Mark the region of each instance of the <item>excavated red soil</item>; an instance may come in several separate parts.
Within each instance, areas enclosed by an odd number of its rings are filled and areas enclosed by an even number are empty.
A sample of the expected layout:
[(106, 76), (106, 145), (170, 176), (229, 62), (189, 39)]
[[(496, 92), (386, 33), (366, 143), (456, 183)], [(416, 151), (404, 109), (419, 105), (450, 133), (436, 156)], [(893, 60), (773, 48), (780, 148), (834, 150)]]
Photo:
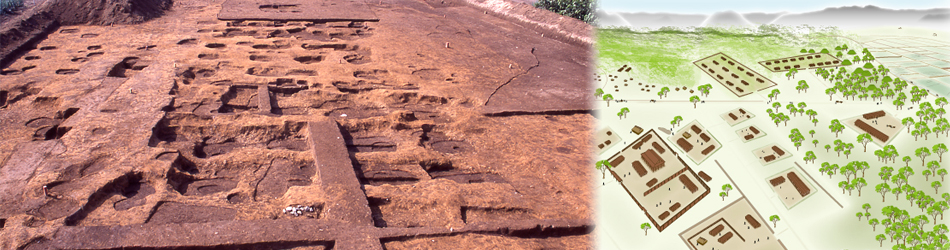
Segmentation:
[[(177, 1), (161, 16), (134, 13), (145, 4), (127, 6), (134, 15), (81, 19), (90, 25), (50, 25), (47, 33), (17, 41), (23, 47), (3, 62), (0, 84), (0, 249), (379, 249), (588, 248), (591, 242), (588, 132), (593, 120), (587, 105), (589, 46), (543, 28), (457, 0), (419, 0), (347, 1), (339, 7), (324, 1), (184, 1)], [(315, 208), (298, 216), (282, 212), (291, 204)], [(109, 24), (107, 20), (126, 20), (131, 16), (144, 18), (137, 24)], [(121, 12), (122, 6), (109, 5), (106, 9)]]

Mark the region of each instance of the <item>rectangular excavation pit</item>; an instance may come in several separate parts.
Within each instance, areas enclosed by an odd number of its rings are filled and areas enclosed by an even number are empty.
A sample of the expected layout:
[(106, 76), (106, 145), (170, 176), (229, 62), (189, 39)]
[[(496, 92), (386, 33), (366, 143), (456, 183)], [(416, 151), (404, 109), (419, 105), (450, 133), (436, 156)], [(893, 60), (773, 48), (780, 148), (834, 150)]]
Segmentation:
[(140, 60), (138, 57), (127, 57), (115, 65), (113, 67), (107, 74), (107, 76), (112, 77), (118, 77), (125, 78), (130, 77), (137, 72), (142, 70), (149, 65), (148, 63)]
[(207, 158), (219, 155), (228, 155), (232, 150), (250, 147), (263, 147), (274, 150), (304, 151), (309, 149), (306, 139), (305, 123), (301, 122), (267, 123), (250, 124), (240, 121), (233, 123), (213, 123), (210, 119), (202, 118), (190, 113), (168, 113), (153, 129), (149, 146), (176, 149), (187, 157)]
[(254, 112), (259, 111), (260, 101), (258, 95), (258, 86), (248, 86), (232, 85), (221, 97), (222, 105), (217, 111), (221, 113), (236, 113), (249, 111)]
[(162, 202), (157, 205), (153, 212), (146, 221), (147, 224), (170, 224), (193, 223), (204, 223), (216, 221), (223, 221), (234, 220), (236, 215), (236, 211), (232, 209), (220, 207), (192, 205), (174, 202)]
[(316, 173), (316, 169), (312, 162), (301, 162), (297, 163), (282, 159), (275, 159), (268, 168), (263, 179), (254, 186), (254, 199), (259, 200), (278, 199), (282, 197), (291, 186), (307, 186), (312, 184), (312, 179)]
[(377, 186), (386, 184), (393, 185), (413, 184), (423, 179), (427, 179), (427, 173), (417, 165), (409, 164), (389, 164), (383, 163), (370, 162), (358, 164), (357, 169), (363, 175), (359, 176), (362, 183)]
[(509, 221), (520, 220), (535, 219), (535, 217), (531, 215), (529, 210), (522, 208), (496, 208), (486, 207), (466, 206), (462, 206), (460, 214), (464, 223), (474, 223), (494, 221)]

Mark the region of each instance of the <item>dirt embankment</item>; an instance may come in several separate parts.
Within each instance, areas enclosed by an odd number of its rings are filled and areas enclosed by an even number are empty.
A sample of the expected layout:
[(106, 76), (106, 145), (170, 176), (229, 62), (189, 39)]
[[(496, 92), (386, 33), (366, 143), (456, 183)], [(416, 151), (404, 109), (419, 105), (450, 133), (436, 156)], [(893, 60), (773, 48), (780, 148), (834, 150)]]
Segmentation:
[(0, 67), (4, 67), (14, 59), (19, 53), (24, 51), (38, 41), (43, 39), (48, 32), (54, 30), (61, 25), (75, 25), (79, 24), (96, 25), (126, 24), (139, 23), (160, 16), (173, 5), (171, 0), (50, 0), (25, 11), (20, 15), (0, 26)]

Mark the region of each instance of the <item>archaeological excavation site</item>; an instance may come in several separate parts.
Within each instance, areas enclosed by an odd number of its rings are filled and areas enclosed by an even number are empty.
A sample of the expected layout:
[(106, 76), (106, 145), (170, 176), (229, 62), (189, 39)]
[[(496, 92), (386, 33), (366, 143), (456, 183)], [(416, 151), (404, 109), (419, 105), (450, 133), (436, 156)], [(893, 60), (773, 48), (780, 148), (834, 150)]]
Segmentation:
[(594, 119), (588, 102), (591, 48), (590, 25), (524, 4), (499, 0), (37, 0), (17, 14), (0, 19), (0, 245), (0, 249), (587, 249), (592, 243), (589, 130)]

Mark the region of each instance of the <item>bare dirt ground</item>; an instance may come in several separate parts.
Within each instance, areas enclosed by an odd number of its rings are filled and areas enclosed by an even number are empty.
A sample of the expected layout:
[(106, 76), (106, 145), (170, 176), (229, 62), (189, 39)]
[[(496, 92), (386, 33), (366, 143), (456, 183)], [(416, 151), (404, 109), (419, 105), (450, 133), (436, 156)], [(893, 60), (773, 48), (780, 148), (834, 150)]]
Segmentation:
[[(589, 132), (592, 117), (587, 111), (589, 46), (543, 35), (546, 31), (455, 0), (395, 0), (351, 2), (359, 17), (328, 20), (281, 20), (282, 13), (295, 13), (294, 7), (275, 3), (255, 9), (276, 13), (274, 20), (218, 20), (224, 2), (176, 1), (162, 16), (137, 24), (59, 26), (3, 63), (0, 84), (0, 249), (379, 249), (588, 248), (590, 242)], [(315, 208), (298, 216), (282, 212), (291, 204)]]

